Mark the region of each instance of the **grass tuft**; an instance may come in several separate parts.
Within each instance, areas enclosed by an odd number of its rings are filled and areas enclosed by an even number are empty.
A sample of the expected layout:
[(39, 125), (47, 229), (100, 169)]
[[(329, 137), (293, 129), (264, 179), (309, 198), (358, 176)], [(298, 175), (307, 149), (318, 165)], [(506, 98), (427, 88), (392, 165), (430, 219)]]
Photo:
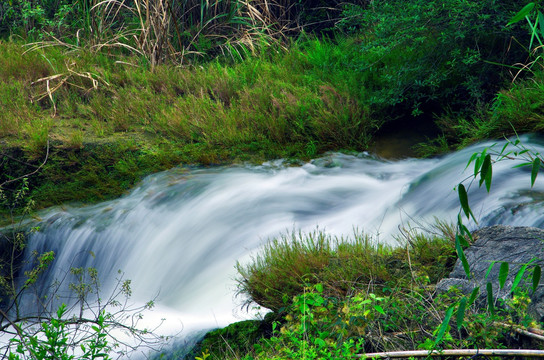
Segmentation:
[(248, 305), (253, 302), (277, 312), (289, 304), (295, 295), (303, 293), (305, 287), (323, 283), (326, 296), (343, 297), (357, 290), (364, 290), (370, 292), (381, 293), (403, 282), (408, 283), (415, 277), (424, 277), (436, 282), (452, 268), (455, 260), (454, 244), (450, 238), (446, 239), (442, 236), (430, 236), (417, 233), (408, 235), (409, 241), (402, 247), (395, 247), (376, 242), (371, 237), (357, 232), (350, 238), (336, 237), (317, 230), (309, 233), (291, 233), (269, 241), (248, 264), (237, 263), (239, 292), (248, 298)]

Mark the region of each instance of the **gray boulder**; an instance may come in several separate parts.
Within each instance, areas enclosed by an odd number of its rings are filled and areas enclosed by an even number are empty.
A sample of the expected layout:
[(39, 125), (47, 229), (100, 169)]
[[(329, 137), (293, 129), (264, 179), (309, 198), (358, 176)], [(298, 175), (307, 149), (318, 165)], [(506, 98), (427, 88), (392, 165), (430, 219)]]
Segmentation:
[[(444, 292), (455, 285), (462, 293), (470, 294), (476, 286), (480, 286), (480, 302), (485, 303), (486, 293), (486, 284), (491, 281), (495, 297), (504, 298), (508, 297), (515, 277), (521, 267), (532, 260), (536, 259), (527, 269), (524, 280), (518, 285), (528, 289), (532, 287), (532, 270), (537, 263), (544, 269), (544, 230), (532, 227), (517, 227), (498, 225), (479, 229), (473, 235), (475, 241), (469, 248), (465, 249), (465, 255), (470, 266), (471, 278), (468, 280), (460, 260), (458, 259), (453, 270), (448, 278), (441, 280), (437, 285), (437, 291)], [(532, 301), (531, 310), (539, 319), (544, 319), (544, 285), (539, 285), (535, 292), (529, 291)], [(509, 273), (504, 288), (499, 291), (499, 271), (501, 262), (509, 262)], [(495, 262), (487, 278), (485, 277), (490, 265)]]

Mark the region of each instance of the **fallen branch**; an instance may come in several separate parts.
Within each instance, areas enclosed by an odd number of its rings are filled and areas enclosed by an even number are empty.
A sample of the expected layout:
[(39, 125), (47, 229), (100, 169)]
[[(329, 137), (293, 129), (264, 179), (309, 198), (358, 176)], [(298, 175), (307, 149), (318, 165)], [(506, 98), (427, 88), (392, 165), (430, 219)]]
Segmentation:
[(440, 356), (457, 356), (461, 357), (478, 355), (495, 356), (508, 357), (521, 356), (540, 357), (544, 357), (544, 350), (511, 349), (451, 349), (439, 351), (437, 350), (431, 351), (424, 350), (410, 351), (402, 351), (360, 354), (355, 356), (366, 359), (372, 358), (374, 359), (381, 358), (402, 358), (417, 357)]
[[(527, 330), (519, 328), (515, 328), (514, 326), (513, 330), (519, 334), (541, 341), (544, 341), (544, 336), (541, 335), (534, 332), (531, 328)], [(536, 330), (538, 329), (533, 329)]]

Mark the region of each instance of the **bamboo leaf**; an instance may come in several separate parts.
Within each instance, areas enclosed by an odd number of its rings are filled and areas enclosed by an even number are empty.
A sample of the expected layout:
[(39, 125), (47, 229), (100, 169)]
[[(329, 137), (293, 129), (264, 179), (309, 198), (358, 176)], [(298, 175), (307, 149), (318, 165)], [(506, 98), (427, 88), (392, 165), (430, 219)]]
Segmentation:
[[(468, 229), (462, 222), (461, 214), (459, 214), (458, 217), (458, 225), (461, 235), (465, 235), (473, 242), (474, 241), (471, 233)], [(465, 247), (467, 247), (470, 245), (467, 240), (463, 236), (462, 238), (461, 245)]]
[(465, 312), (467, 301), (466, 297), (463, 297), (460, 302), (459, 305), (457, 312), (456, 319), (457, 327), (460, 331), (463, 325)]
[(463, 184), (459, 184), (458, 187), (458, 191), (460, 203), (463, 210), (463, 211), (469, 220), (470, 220), (470, 215), (476, 221), (474, 216), (469, 206), (468, 201), (468, 196), (466, 190), (466, 189)]
[(490, 311), (492, 315), (495, 315), (495, 308), (494, 310), (493, 294), (492, 285), (489, 281), (486, 286), (487, 292), (487, 299), (489, 311)]
[[(486, 180), (488, 172), (492, 171), (491, 170), (491, 157), (488, 153), (485, 157), (481, 167), (480, 176), (479, 186), (481, 187), (481, 186)], [(487, 182), (486, 185), (487, 187)]]
[(460, 242), (461, 236), (456, 234), (456, 238), (455, 245), (458, 256), (461, 261), (464, 270), (468, 280), (469, 278), (470, 280), (470, 267), (467, 260), (463, 250), (461, 246), (461, 240)]
[(492, 261), (487, 270), (485, 276), (485, 280), (487, 280), (490, 273), (493, 267), (496, 262), (497, 261)]
[(532, 163), (531, 180), (531, 186), (532, 188), (534, 184), (540, 168), (540, 158), (536, 157), (533, 161)]
[[(543, 15), (541, 11), (538, 11), (538, 16), (540, 32), (540, 34), (544, 39), (544, 13)], [(542, 43), (539, 45), (543, 45)]]
[(523, 162), (525, 163), (518, 164), (513, 166), (512, 168), (519, 168), (532, 165), (532, 162)]
[(485, 179), (485, 184), (487, 192), (488, 192), (489, 194), (492, 180), (492, 167), (490, 163), (489, 167), (488, 172), (487, 171), (484, 181)]
[(502, 262), (500, 267), (499, 274), (499, 287), (501, 290), (504, 286), (508, 275), (509, 270), (509, 266), (508, 262)]
[(533, 280), (532, 278), (533, 286), (533, 292), (536, 291), (537, 286), (538, 287), (541, 277), (541, 267), (538, 265), (536, 265), (533, 271)]
[(470, 158), (465, 168), (465, 171), (471, 163), (478, 158), (479, 153), (473, 153)]
[(500, 155), (503, 155), (505, 151), (509, 144), (510, 143), (506, 142), (500, 152)]
[(528, 264), (524, 264), (520, 269), (516, 275), (516, 277), (515, 277), (512, 285), (511, 292), (514, 292), (517, 287), (522, 279), (525, 272), (529, 264), (528, 262)]
[(470, 297), (468, 301), (468, 304), (471, 305), (475, 302), (478, 296), (480, 291), (480, 287), (475, 287), (472, 292)]
[(450, 306), (446, 312), (445, 317), (439, 328), (436, 339), (435, 340), (435, 346), (442, 340), (447, 329), (449, 325), (449, 322), (453, 314), (454, 306)]
[(483, 162), (486, 156), (487, 148), (486, 148), (481, 152), (480, 156), (476, 157), (475, 161), (474, 172), (474, 177), (476, 177), (481, 168), (483, 164)]

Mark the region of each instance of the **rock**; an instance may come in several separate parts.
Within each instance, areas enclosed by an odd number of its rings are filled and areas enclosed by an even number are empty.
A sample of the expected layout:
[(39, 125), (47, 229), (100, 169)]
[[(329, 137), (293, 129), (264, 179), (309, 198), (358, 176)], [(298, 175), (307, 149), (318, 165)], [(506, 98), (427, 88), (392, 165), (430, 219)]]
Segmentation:
[[(544, 268), (544, 230), (532, 227), (517, 227), (497, 225), (478, 230), (473, 235), (475, 241), (469, 248), (465, 249), (465, 255), (470, 266), (471, 279), (468, 280), (460, 260), (458, 259), (453, 270), (448, 278), (441, 280), (437, 285), (437, 291), (445, 292), (455, 285), (463, 294), (470, 294), (475, 287), (479, 286), (481, 290), (479, 301), (485, 304), (486, 284), (491, 281), (495, 298), (508, 298), (515, 277), (521, 267), (532, 260), (536, 259), (526, 270), (524, 280), (518, 286), (528, 289), (532, 288), (532, 273), (535, 265), (537, 264)], [(534, 293), (530, 290), (532, 303), (531, 310), (538, 318), (544, 319), (544, 287), (541, 283)], [(499, 269), (502, 262), (509, 262), (509, 273), (504, 288), (499, 291)], [(486, 278), (489, 267), (494, 263), (493, 267)]]

